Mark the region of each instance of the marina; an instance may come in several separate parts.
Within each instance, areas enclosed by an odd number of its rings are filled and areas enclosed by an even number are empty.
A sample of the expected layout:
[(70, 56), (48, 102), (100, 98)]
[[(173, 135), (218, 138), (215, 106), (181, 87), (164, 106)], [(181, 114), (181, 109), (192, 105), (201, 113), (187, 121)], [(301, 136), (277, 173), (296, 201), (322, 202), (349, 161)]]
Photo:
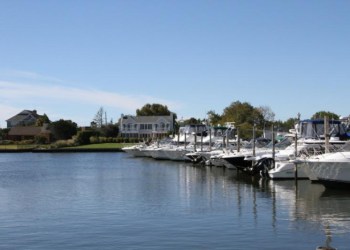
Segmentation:
[(133, 157), (125, 153), (50, 153), (36, 154), (32, 153), (10, 154), (3, 153), (0, 159), (0, 218), (2, 222), (0, 229), (0, 249), (213, 249), (254, 249), (258, 246), (262, 249), (315, 249), (322, 246), (329, 246), (339, 249), (349, 249), (350, 215), (348, 208), (350, 204), (350, 193), (328, 190), (321, 184), (313, 184), (308, 180), (295, 180), (277, 181), (250, 176), (232, 169), (221, 167), (200, 166), (194, 165), (190, 162), (168, 161), (160, 161), (145, 157)]

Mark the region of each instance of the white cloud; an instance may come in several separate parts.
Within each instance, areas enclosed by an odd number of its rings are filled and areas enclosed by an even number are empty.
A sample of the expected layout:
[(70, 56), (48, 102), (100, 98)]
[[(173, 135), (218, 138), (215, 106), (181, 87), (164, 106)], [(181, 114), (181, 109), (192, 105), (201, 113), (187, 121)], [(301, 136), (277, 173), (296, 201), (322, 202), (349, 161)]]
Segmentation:
[(124, 109), (129, 112), (141, 107), (148, 102), (157, 102), (172, 106), (178, 106), (177, 104), (168, 101), (153, 97), (140, 95), (124, 95), (93, 89), (82, 89), (70, 87), (66, 87), (57, 85), (50, 86), (29, 84), (16, 84), (18, 83), (0, 81), (0, 99), (13, 102), (19, 101), (23, 101), (23, 98), (27, 100), (34, 101), (38, 98), (54, 101), (55, 100), (74, 102), (78, 102), (82, 104), (96, 104), (102, 106), (114, 107), (120, 109)]
[[(0, 107), (1, 111), (0, 118), (0, 126), (5, 127), (5, 120), (11, 117), (24, 109), (37, 109), (39, 113), (45, 113), (52, 119), (53, 116), (65, 119), (71, 119), (81, 125), (87, 125), (92, 120), (94, 113), (101, 106), (113, 111), (114, 114), (127, 113), (134, 114), (137, 108), (141, 107), (147, 103), (160, 103), (168, 106), (171, 111), (182, 106), (177, 103), (150, 96), (138, 95), (126, 95), (94, 89), (84, 89), (73, 87), (69, 87), (58, 84), (43, 84), (12, 81), (0, 81)], [(32, 74), (29, 72), (23, 75), (35, 77), (42, 79), (40, 75)]]

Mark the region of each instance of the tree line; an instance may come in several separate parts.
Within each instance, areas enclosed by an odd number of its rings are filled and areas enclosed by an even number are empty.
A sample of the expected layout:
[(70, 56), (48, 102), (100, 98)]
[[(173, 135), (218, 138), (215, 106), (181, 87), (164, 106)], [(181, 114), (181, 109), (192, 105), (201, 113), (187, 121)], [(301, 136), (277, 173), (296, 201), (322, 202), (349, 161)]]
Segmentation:
[[(192, 117), (185, 120), (178, 121), (175, 113), (170, 111), (166, 105), (156, 103), (150, 104), (148, 103), (136, 111), (136, 116), (146, 116), (173, 115), (175, 131), (176, 133), (180, 126), (191, 124), (205, 124), (213, 126), (223, 125), (227, 122), (235, 122), (235, 126), (240, 129), (240, 134), (242, 138), (251, 138), (253, 127), (258, 131), (262, 131), (267, 128), (268, 130), (273, 125), (279, 131), (288, 132), (294, 125), (299, 117), (292, 117), (284, 121), (278, 120), (274, 120), (276, 114), (267, 106), (254, 107), (248, 102), (235, 101), (225, 108), (221, 114), (217, 113), (213, 110), (207, 111), (207, 118), (196, 118)], [(54, 140), (66, 140), (71, 138), (76, 135), (81, 144), (87, 144), (87, 138), (93, 137), (105, 137), (107, 138), (119, 136), (119, 127), (118, 122), (113, 124), (113, 120), (108, 121), (107, 116), (107, 112), (101, 107), (97, 112), (92, 121), (89, 129), (82, 131), (74, 121), (61, 119), (56, 121), (51, 122), (48, 116), (45, 114), (38, 119), (35, 126), (41, 126), (44, 124), (48, 124)], [(339, 119), (339, 115), (328, 111), (318, 111), (311, 118), (313, 119), (322, 118), (326, 115), (332, 119)], [(0, 129), (0, 138), (7, 134), (9, 129)]]

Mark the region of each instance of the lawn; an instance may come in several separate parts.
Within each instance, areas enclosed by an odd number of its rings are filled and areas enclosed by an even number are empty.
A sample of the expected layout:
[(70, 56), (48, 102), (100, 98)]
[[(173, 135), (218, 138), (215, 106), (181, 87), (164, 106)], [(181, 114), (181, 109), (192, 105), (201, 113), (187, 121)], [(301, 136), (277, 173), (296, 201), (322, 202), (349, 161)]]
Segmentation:
[(133, 143), (101, 143), (97, 144), (91, 144), (79, 146), (71, 147), (68, 148), (77, 149), (107, 149), (122, 148), (127, 146), (136, 145)]
[(0, 145), (0, 150), (12, 150), (27, 149), (31, 149), (36, 147), (38, 145), (31, 145), (33, 144), (27, 145), (11, 144), (7, 144), (9, 145)]
[[(135, 145), (135, 143), (100, 143), (98, 144), (91, 144), (79, 146), (69, 147), (65, 147), (65, 149), (101, 149), (120, 149), (127, 146)], [(34, 144), (26, 145), (10, 144), (8, 145), (0, 145), (0, 150), (22, 150), (26, 149), (43, 148), (49, 148), (49, 145), (38, 145)]]

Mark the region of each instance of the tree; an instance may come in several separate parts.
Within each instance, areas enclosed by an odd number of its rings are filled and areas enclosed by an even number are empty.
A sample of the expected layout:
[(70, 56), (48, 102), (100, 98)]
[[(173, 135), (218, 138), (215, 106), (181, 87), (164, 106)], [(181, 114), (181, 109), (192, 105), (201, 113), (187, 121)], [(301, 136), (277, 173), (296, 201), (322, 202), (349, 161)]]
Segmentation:
[(105, 137), (117, 137), (119, 132), (119, 128), (117, 124), (109, 124), (107, 125), (102, 127), (101, 130), (101, 135)]
[(47, 115), (44, 113), (44, 115), (40, 116), (37, 120), (35, 125), (41, 127), (45, 124), (50, 124), (51, 122)]
[(72, 138), (72, 136), (77, 134), (77, 125), (76, 123), (71, 121), (72, 120), (65, 120), (61, 119), (57, 121), (51, 123), (50, 127), (53, 135), (56, 140), (64, 140)]
[[(247, 138), (252, 137), (252, 129), (255, 123), (257, 129), (262, 129), (265, 121), (262, 113), (260, 109), (253, 107), (250, 103), (246, 102), (235, 101), (229, 106), (224, 109), (222, 116), (221, 123), (223, 124), (227, 122), (235, 122), (236, 127), (240, 128), (240, 132), (241, 138)], [(257, 132), (256, 134), (258, 137), (261, 132)]]
[(139, 116), (167, 116), (171, 113), (166, 105), (156, 104), (148, 104), (150, 103), (146, 104), (140, 109), (137, 109), (136, 111), (136, 115)]
[(226, 122), (235, 122), (237, 126), (238, 125), (246, 122), (252, 125), (255, 123), (256, 124), (260, 124), (265, 119), (258, 108), (254, 108), (250, 103), (237, 101), (232, 103), (231, 104), (231, 105), (225, 108), (223, 113), (221, 122), (225, 123)]
[(198, 119), (191, 117), (190, 119), (184, 120), (182, 124), (184, 127), (184, 125), (188, 125), (201, 124), (202, 123), (200, 119)]
[(338, 120), (340, 116), (332, 112), (326, 111), (318, 111), (320, 112), (316, 112), (311, 118), (312, 119), (324, 119), (325, 115), (326, 116), (330, 119), (333, 119)]
[(106, 117), (106, 114), (103, 108), (104, 107), (100, 107), (100, 108), (96, 114), (92, 122), (91, 121), (91, 125), (97, 127), (97, 128), (101, 128), (104, 124), (103, 119), (104, 121), (104, 114)]
[(275, 117), (275, 114), (269, 106), (260, 106), (258, 109), (261, 113), (263, 117), (266, 122), (273, 122)]
[(219, 124), (221, 119), (223, 118), (218, 114), (214, 112), (216, 111), (211, 110), (207, 112), (208, 117), (210, 125), (213, 125), (214, 126)]
[(289, 132), (290, 129), (294, 129), (295, 127), (296, 122), (297, 124), (298, 119), (296, 118), (289, 118), (289, 119), (285, 121), (281, 121), (279, 120), (274, 123), (276, 127), (276, 128), (278, 131)]

